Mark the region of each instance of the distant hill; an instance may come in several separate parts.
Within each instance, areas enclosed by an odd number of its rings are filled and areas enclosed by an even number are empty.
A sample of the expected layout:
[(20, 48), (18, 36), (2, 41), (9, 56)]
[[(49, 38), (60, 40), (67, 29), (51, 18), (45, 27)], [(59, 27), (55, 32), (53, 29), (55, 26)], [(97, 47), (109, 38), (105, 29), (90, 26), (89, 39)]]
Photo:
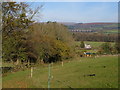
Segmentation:
[(88, 30), (96, 32), (100, 31), (113, 30), (117, 30), (118, 28), (118, 24), (116, 23), (107, 23), (103, 22), (89, 23), (81, 23), (67, 22), (58, 22), (61, 23), (65, 25), (70, 29), (68, 30), (77, 31), (75, 30), (79, 31), (83, 30), (81, 31), (86, 30)]
[(68, 26), (70, 25), (74, 25), (78, 23), (73, 22), (57, 22)]

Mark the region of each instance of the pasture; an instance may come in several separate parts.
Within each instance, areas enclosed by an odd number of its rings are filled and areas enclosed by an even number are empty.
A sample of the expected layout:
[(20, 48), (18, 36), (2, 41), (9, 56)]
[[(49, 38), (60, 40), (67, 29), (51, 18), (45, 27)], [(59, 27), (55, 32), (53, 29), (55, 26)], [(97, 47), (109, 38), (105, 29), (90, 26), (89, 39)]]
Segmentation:
[[(52, 79), (51, 77), (50, 87), (53, 88), (117, 88), (118, 86), (118, 57), (116, 56), (102, 56), (100, 57), (93, 58), (93, 57), (86, 58), (84, 57), (80, 58), (78, 57), (71, 60), (65, 61), (64, 60), (64, 65), (63, 68), (60, 62), (55, 63), (52, 67), (51, 65), (51, 73)], [(31, 79), (30, 74), (30, 69), (24, 70), (26, 71), (21, 71), (10, 73), (6, 76), (3, 76), (2, 81), (3, 79), (3, 83), (2, 84), (3, 88), (47, 88), (48, 78), (48, 64), (44, 64), (46, 65), (41, 65), (34, 68), (33, 72), (33, 76)], [(93, 77), (92, 75), (93, 73)]]
[(118, 34), (119, 33), (118, 30), (107, 30), (102, 33), (111, 34)]

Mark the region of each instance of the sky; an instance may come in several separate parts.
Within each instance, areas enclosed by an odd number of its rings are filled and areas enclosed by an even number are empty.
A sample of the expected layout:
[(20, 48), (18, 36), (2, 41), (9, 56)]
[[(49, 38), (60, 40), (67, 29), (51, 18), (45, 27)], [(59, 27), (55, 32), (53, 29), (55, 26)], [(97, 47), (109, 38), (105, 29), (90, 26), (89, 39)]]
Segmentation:
[[(53, 21), (60, 22), (72, 22), (81, 23), (98, 22), (118, 22), (118, 3), (116, 2), (34, 2), (32, 6), (33, 9), (42, 4), (43, 6), (43, 7), (40, 12), (42, 12), (34, 18), (36, 21), (41, 22)], [(41, 17), (38, 17), (39, 16)]]
[(26, 2), (119, 2), (119, 0), (3, 0), (4, 2), (7, 1), (13, 1), (24, 2), (28, 1)]

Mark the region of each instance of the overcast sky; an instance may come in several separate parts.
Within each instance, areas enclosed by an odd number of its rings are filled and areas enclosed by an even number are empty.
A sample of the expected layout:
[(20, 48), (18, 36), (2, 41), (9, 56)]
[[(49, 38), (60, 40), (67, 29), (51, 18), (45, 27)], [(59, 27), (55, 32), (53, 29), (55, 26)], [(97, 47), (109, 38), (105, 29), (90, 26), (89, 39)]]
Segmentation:
[(43, 7), (39, 19), (37, 16), (35, 19), (40, 22), (52, 21), (63, 22), (79, 22), (83, 23), (94, 22), (117, 22), (118, 20), (118, 3), (116, 2), (43, 2), (45, 3), (41, 2), (34, 2), (32, 8), (36, 8), (38, 6), (42, 4), (44, 5)]

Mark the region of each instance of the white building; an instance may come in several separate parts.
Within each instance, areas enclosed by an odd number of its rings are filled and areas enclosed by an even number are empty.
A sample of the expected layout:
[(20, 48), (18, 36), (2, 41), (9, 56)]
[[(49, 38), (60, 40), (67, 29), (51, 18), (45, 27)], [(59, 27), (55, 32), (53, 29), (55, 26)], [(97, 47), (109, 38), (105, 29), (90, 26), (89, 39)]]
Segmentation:
[(85, 44), (85, 48), (87, 49), (91, 49), (91, 46), (89, 44)]

